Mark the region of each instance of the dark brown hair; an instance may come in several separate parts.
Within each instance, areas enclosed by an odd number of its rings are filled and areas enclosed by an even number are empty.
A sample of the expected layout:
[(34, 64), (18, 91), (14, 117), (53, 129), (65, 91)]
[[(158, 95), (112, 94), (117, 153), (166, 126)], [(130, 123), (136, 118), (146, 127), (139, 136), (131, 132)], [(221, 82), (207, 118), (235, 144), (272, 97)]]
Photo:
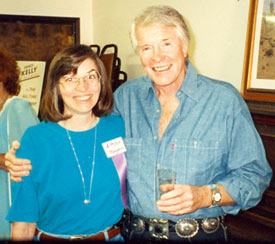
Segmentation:
[(16, 61), (12, 55), (6, 51), (0, 48), (0, 82), (3, 82), (4, 86), (7, 92), (11, 95), (18, 95), (19, 91), (20, 91), (19, 78), (19, 69), (17, 65)]
[(104, 65), (100, 59), (92, 50), (89, 46), (81, 44), (76, 44), (67, 47), (58, 53), (56, 55), (51, 62), (49, 69), (47, 78), (47, 82), (44, 94), (42, 99), (41, 106), (41, 119), (47, 121), (56, 122), (70, 118), (71, 116), (64, 115), (64, 103), (59, 90), (58, 86), (60, 78), (65, 75), (72, 73), (76, 73), (78, 68), (85, 59), (89, 58), (95, 62), (97, 68), (101, 78), (100, 79), (101, 89), (98, 101), (92, 110), (93, 114), (98, 117), (102, 117), (107, 115), (111, 113), (113, 106), (113, 97), (112, 90), (110, 84), (107, 79), (107, 76)]

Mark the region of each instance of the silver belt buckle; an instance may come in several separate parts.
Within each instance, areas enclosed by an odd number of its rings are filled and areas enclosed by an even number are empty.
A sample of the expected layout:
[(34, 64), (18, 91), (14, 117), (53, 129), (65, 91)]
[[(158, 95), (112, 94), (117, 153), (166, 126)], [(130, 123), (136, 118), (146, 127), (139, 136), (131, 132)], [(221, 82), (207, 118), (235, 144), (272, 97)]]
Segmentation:
[(169, 225), (168, 220), (163, 219), (159, 219), (153, 218), (154, 219), (150, 219), (149, 224), (149, 231), (152, 232), (152, 236), (156, 238), (164, 239), (168, 239), (169, 233)]
[(205, 233), (209, 234), (213, 233), (217, 231), (220, 225), (220, 218), (218, 217), (215, 217), (211, 218), (207, 218), (203, 219), (201, 224), (202, 228)]
[(132, 225), (135, 229), (136, 232), (140, 234), (144, 232), (145, 228), (145, 224), (143, 220), (141, 218), (134, 216), (132, 220)]
[(178, 236), (184, 238), (189, 238), (193, 237), (197, 234), (199, 229), (199, 225), (197, 221), (194, 219), (188, 218), (184, 218), (178, 220), (175, 226), (175, 230)]

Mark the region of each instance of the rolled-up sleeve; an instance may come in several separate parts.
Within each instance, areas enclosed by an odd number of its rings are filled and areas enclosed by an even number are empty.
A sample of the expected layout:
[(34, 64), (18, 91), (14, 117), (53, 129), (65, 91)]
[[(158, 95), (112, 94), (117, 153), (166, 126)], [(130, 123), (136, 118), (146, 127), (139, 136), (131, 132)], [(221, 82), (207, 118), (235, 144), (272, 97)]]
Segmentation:
[(241, 110), (237, 111), (233, 116), (229, 116), (227, 132), (228, 134), (228, 153), (227, 173), (218, 183), (222, 184), (235, 202), (235, 205), (231, 206), (224, 206), (222, 207), (225, 213), (237, 214), (240, 209), (246, 210), (258, 204), (261, 199), (263, 193), (269, 185), (272, 175), (271, 167), (267, 161), (265, 151), (260, 137), (254, 125), (247, 106), (243, 103)]

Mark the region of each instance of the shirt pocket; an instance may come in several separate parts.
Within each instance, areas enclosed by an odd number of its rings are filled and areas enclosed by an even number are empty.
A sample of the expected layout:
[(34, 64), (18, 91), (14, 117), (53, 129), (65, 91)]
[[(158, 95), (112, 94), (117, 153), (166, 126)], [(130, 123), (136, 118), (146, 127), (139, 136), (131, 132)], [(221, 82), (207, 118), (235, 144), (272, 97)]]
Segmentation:
[[(187, 140), (177, 139), (175, 145), (175, 151), (174, 158), (175, 162), (174, 166), (176, 170), (177, 174), (177, 183), (182, 184), (186, 184), (201, 185), (210, 183), (214, 177), (222, 171), (222, 165), (221, 154), (222, 156), (219, 140), (195, 140), (197, 139)], [(180, 161), (182, 163), (176, 163)]]
[(130, 183), (139, 181), (140, 177), (140, 166), (142, 147), (142, 139), (140, 138), (124, 138), (124, 141), (126, 148), (127, 151), (125, 153), (127, 161), (127, 179)]

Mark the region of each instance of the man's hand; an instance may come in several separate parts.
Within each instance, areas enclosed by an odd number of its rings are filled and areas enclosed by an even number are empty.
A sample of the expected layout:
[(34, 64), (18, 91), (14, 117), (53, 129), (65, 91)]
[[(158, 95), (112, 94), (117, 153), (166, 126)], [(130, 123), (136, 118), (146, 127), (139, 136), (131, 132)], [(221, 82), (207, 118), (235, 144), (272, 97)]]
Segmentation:
[(198, 209), (211, 206), (211, 192), (209, 187), (205, 186), (199, 186), (189, 185), (178, 184), (174, 185), (161, 185), (160, 188), (163, 191), (168, 191), (167, 193), (163, 194), (157, 202), (157, 206), (160, 212), (167, 212), (172, 215), (181, 215), (190, 213), (194, 212)]
[(20, 144), (18, 141), (14, 141), (12, 144), (12, 148), (5, 154), (5, 164), (8, 169), (9, 173), (10, 172), (12, 182), (13, 181), (18, 182), (22, 181), (22, 178), (20, 177), (26, 176), (30, 174), (30, 172), (29, 172), (32, 168), (30, 160), (17, 158), (15, 155), (15, 152), (20, 148)]

